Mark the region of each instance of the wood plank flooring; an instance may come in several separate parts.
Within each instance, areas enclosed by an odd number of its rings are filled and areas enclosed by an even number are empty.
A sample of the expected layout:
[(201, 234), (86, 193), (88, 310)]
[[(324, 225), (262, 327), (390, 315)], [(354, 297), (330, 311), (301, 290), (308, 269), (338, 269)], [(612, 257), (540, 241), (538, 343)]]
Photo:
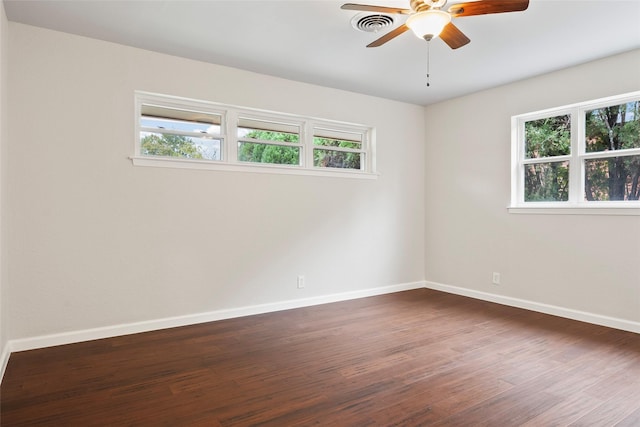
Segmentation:
[(369, 298), (18, 353), (11, 356), (0, 391), (1, 426), (350, 426), (640, 426), (640, 335), (592, 325), (434, 291), (423, 289)]

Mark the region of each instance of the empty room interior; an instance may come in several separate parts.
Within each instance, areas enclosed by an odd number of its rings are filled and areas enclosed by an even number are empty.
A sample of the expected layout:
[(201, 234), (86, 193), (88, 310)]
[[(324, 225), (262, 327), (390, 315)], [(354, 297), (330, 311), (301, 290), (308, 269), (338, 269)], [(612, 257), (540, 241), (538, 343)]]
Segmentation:
[(0, 9), (0, 425), (415, 426), (640, 426), (640, 0), (502, 0), (456, 1), (431, 0), (311, 1), (121, 1), (3, 0)]

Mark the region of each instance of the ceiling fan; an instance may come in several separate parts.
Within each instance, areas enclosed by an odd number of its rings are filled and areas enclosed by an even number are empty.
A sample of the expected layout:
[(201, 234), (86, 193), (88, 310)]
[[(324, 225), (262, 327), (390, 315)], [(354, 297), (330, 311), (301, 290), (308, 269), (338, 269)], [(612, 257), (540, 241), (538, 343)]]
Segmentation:
[(442, 8), (448, 0), (410, 0), (410, 9), (349, 3), (343, 5), (341, 9), (384, 13), (409, 15), (405, 23), (372, 42), (366, 47), (378, 47), (411, 29), (419, 37), (428, 41), (439, 36), (451, 49), (457, 49), (469, 43), (470, 39), (451, 22), (453, 18), (489, 14), (523, 11), (528, 8), (529, 0), (484, 0), (453, 4), (445, 12)]

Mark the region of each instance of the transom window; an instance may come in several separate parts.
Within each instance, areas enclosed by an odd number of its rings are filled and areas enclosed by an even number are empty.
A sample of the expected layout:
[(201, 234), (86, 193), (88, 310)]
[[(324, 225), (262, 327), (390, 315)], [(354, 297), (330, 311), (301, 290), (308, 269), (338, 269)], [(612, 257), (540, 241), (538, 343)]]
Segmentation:
[(139, 133), (140, 145), (140, 155), (147, 156), (172, 157), (194, 159), (221, 160), (222, 128), (222, 122), (223, 114), (165, 107), (149, 103), (140, 105), (140, 129)]
[(313, 164), (317, 167), (332, 167), (354, 169), (360, 169), (364, 163), (363, 142), (363, 134), (360, 132), (339, 131), (334, 129), (318, 127), (314, 128), (313, 139), (314, 146), (313, 151)]
[(564, 207), (611, 208), (640, 208), (640, 92), (614, 97), (512, 117), (512, 207), (560, 208)]
[(237, 121), (238, 157), (239, 162), (260, 163), (301, 166), (301, 157), (300, 138), (302, 123), (279, 121), (240, 116)]
[(194, 100), (140, 92), (136, 92), (136, 139), (135, 154), (132, 158), (135, 165), (289, 173), (317, 174), (364, 177), (375, 175), (373, 128), (360, 125), (258, 110)]

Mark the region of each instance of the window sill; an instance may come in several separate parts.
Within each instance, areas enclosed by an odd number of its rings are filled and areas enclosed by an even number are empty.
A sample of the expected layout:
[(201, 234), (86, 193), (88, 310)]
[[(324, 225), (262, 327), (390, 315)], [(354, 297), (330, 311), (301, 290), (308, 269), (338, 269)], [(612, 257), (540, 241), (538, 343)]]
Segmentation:
[(633, 206), (614, 206), (610, 205), (602, 206), (542, 206), (512, 206), (508, 207), (508, 212), (512, 214), (527, 214), (558, 215), (598, 215), (621, 216), (640, 216), (640, 206), (636, 204)]
[(158, 157), (152, 157), (132, 156), (130, 158), (134, 166), (159, 167), (184, 169), (207, 170), (240, 172), (282, 174), (287, 175), (302, 175), (357, 179), (374, 180), (378, 178), (379, 174), (356, 171), (329, 169), (308, 169), (304, 168), (279, 165), (263, 164), (232, 164), (214, 161), (185, 159), (178, 159)]

